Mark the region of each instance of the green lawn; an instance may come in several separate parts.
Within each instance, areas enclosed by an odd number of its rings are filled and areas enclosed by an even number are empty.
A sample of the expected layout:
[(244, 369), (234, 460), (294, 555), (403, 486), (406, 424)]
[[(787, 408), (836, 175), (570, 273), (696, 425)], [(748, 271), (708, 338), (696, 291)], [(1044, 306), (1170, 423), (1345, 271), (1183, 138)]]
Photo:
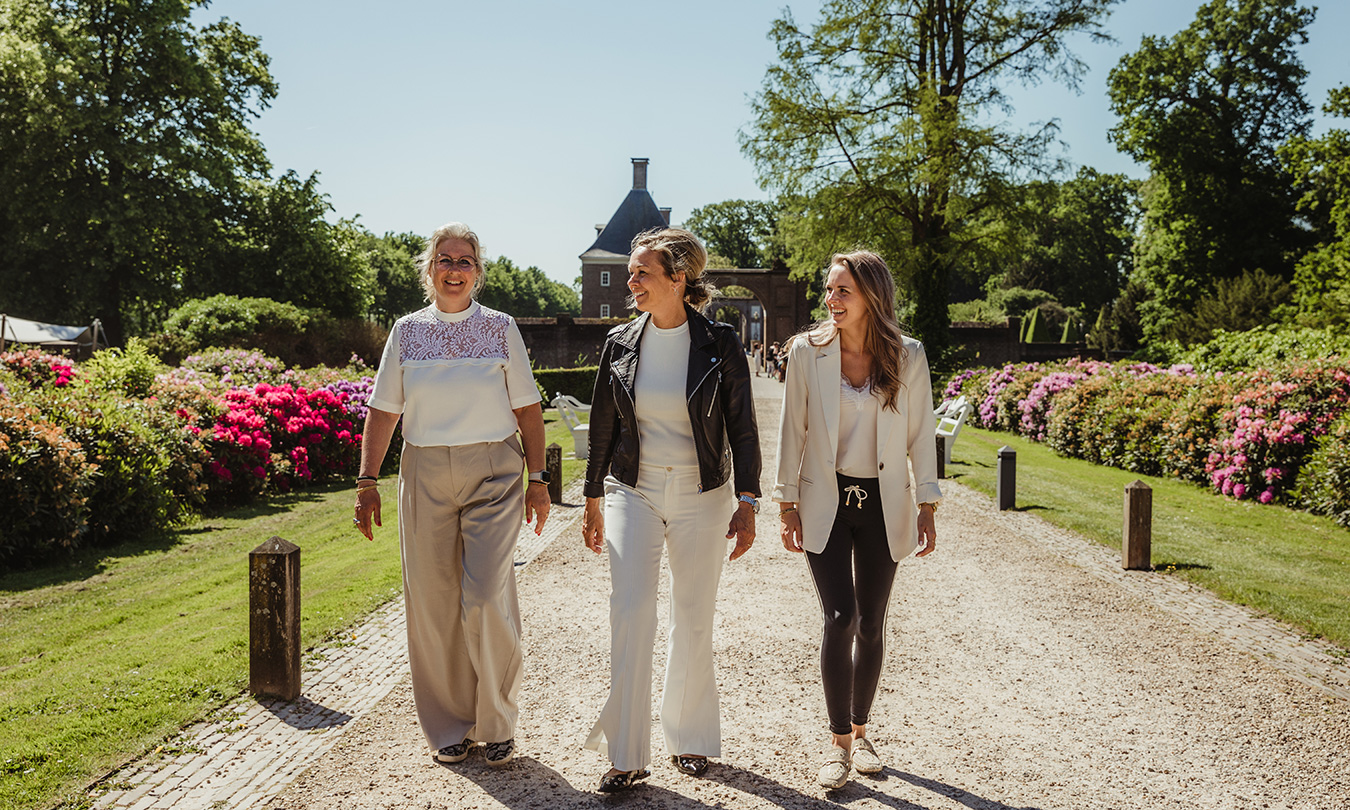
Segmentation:
[[(346, 483), (285, 497), (203, 521), (161, 537), (108, 550), (101, 556), (88, 552), (67, 563), (25, 572), (0, 574), (0, 807), (27, 810), (78, 799), (84, 787), (113, 768), (154, 748), (184, 726), (207, 716), (246, 689), (248, 664), (247, 553), (275, 534), (302, 548), (302, 629), (305, 648), (331, 639), (401, 592), (401, 579), (392, 476), (386, 476), (383, 525), (372, 544), (360, 537), (351, 525), (352, 488)], [(564, 483), (584, 472), (584, 462), (567, 459), (573, 445), (565, 426), (547, 413), (548, 440), (564, 447)]]
[(947, 476), (991, 496), (995, 488), (997, 450), (1006, 444), (1017, 452), (1017, 507), (1117, 550), (1121, 542), (1124, 485), (1141, 479), (1153, 489), (1152, 559), (1155, 569), (1190, 580), (1230, 600), (1256, 609), (1350, 650), (1350, 532), (1327, 519), (1280, 507), (1235, 501), (1180, 480), (1150, 477), (1059, 456), (1045, 446), (1008, 434), (966, 427), (957, 441)]

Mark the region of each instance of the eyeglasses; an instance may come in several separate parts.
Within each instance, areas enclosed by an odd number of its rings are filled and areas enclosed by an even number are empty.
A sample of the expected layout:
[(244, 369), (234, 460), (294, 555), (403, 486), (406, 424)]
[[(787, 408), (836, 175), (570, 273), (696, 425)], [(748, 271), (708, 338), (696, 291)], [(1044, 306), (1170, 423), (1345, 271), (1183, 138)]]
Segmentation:
[(456, 269), (465, 272), (473, 271), (476, 266), (476, 260), (466, 257), (457, 259), (443, 255), (436, 258), (435, 264), (438, 269), (443, 271), (447, 270)]

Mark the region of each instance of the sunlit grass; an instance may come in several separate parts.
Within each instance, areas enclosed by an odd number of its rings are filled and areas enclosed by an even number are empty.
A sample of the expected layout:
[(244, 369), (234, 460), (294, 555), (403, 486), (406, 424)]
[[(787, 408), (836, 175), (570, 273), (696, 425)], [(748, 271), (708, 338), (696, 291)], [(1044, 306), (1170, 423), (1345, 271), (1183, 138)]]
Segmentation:
[(1107, 546), (1120, 549), (1125, 485), (1139, 479), (1153, 488), (1152, 563), (1157, 570), (1185, 578), (1229, 600), (1255, 608), (1307, 632), (1350, 649), (1350, 532), (1324, 518), (1285, 508), (1231, 500), (1209, 490), (1175, 479), (1150, 477), (1059, 456), (1046, 447), (1012, 435), (965, 427), (957, 442), (946, 475), (989, 495), (994, 495), (998, 449), (1006, 444), (1017, 452), (1016, 506)]
[[(385, 477), (383, 523), (372, 543), (359, 536), (350, 523), (353, 496), (349, 482), (277, 499), (265, 505), (244, 508), (165, 535), (31, 571), (0, 574), (0, 808), (30, 810), (77, 798), (88, 783), (155, 747), (183, 727), (210, 714), (246, 689), (248, 673), (248, 552), (276, 534), (301, 547), (302, 643), (306, 648), (337, 637), (402, 590), (392, 475)], [(584, 473), (584, 462), (573, 459), (570, 433), (553, 412), (546, 413), (546, 438), (563, 446), (563, 484)]]

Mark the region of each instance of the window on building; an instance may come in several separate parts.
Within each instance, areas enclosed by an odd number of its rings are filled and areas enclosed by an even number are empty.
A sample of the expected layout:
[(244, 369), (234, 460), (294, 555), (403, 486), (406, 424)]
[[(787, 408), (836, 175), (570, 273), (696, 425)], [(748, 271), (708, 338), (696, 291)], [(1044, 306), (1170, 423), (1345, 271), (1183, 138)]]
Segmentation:
[[(602, 304), (600, 307), (600, 318), (610, 318), (610, 305), (606, 304)], [(605, 272), (601, 277), (606, 277), (609, 275)]]
[(600, 276), (600, 284), (602, 287), (606, 287), (610, 286), (610, 271), (601, 271)]

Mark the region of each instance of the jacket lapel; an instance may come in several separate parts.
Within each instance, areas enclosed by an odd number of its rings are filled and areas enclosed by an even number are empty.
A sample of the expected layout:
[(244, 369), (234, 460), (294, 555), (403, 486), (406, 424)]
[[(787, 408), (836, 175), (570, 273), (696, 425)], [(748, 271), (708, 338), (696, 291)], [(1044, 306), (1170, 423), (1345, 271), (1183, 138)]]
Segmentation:
[(711, 324), (707, 319), (685, 304), (691, 344), (690, 357), (687, 370), (686, 389), (686, 400), (691, 401), (699, 386), (716, 367), (719, 359)]
[(634, 391), (640, 341), (641, 335), (647, 321), (650, 317), (649, 313), (644, 313), (625, 327), (615, 338), (615, 342), (628, 350), (611, 360), (611, 371), (629, 396), (630, 401), (634, 401)]
[(837, 458), (838, 437), (840, 414), (841, 357), (838, 337), (829, 343), (817, 348), (816, 369), (817, 398), (823, 408), (830, 459), (833, 463)]

